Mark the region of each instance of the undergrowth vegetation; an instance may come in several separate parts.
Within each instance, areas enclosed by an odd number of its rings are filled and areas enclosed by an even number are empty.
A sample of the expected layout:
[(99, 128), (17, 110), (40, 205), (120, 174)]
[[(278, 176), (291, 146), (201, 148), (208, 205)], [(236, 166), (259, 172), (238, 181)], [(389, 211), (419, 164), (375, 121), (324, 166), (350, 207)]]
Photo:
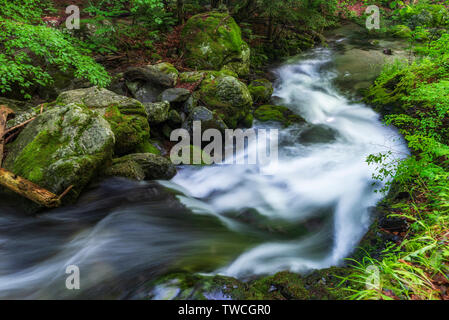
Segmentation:
[[(373, 104), (384, 116), (386, 124), (396, 126), (407, 142), (412, 155), (400, 163), (389, 163), (387, 154), (370, 156), (367, 161), (378, 166), (380, 172), (373, 178), (388, 180), (393, 177), (389, 194), (382, 204), (387, 207), (390, 217), (403, 220), (408, 226), (407, 230), (400, 236), (400, 240), (394, 243), (381, 253), (381, 259), (374, 259), (367, 255), (360, 261), (354, 261), (354, 273), (348, 278), (358, 284), (368, 284), (365, 290), (354, 290), (351, 298), (360, 299), (448, 299), (449, 269), (449, 97), (449, 34), (447, 29), (441, 29), (449, 24), (448, 11), (444, 6), (424, 3), (414, 6), (406, 5), (394, 12), (393, 20), (408, 24), (411, 31), (410, 39), (416, 38), (416, 32), (430, 34), (433, 28), (438, 28), (438, 38), (428, 37), (414, 43), (413, 50), (416, 58), (406, 61), (400, 61), (387, 66), (367, 93), (367, 101)], [(372, 285), (373, 275), (371, 266), (375, 266), (378, 278), (376, 284)], [(424, 20), (420, 26), (414, 24), (418, 21)]]
[[(77, 41), (67, 33), (57, 29), (47, 27), (40, 18), (47, 11), (52, 11), (48, 1), (30, 0), (23, 0), (11, 2), (4, 0), (0, 2), (0, 91), (2, 95), (13, 94), (17, 97), (31, 98), (31, 94), (36, 86), (49, 87), (54, 81), (53, 76), (49, 70), (53, 67), (56, 71), (71, 72), (74, 77), (86, 79), (95, 85), (104, 86), (110, 81), (109, 76), (104, 68), (95, 62), (90, 55), (90, 51), (80, 48)], [(47, 5), (50, 10), (43, 10)]]

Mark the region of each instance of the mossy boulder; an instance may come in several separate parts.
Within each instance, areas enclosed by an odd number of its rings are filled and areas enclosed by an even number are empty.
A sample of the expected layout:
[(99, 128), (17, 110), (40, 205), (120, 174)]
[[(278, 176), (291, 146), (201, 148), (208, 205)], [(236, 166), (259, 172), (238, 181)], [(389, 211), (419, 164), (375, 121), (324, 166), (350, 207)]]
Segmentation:
[(258, 108), (254, 113), (254, 117), (258, 120), (264, 122), (277, 122), (281, 123), (284, 127), (297, 123), (304, 123), (305, 121), (301, 116), (294, 114), (291, 110), (284, 106), (268, 105), (263, 105)]
[(112, 159), (115, 141), (114, 134), (108, 122), (102, 117), (82, 104), (68, 104), (64, 106), (56, 106), (42, 113), (23, 130), (15, 141), (7, 146), (7, 156), (5, 160), (5, 168), (57, 194), (61, 194), (68, 186), (75, 186), (66, 199), (75, 199), (81, 191), (106, 163)]
[(229, 128), (235, 128), (245, 120), (250, 112), (253, 102), (251, 95), (246, 85), (233, 76), (226, 72), (209, 72), (208, 74), (202, 82), (199, 91), (201, 101), (205, 103), (207, 108), (214, 112), (221, 117)]
[(248, 88), (252, 96), (255, 103), (264, 103), (269, 101), (272, 95), (274, 90), (272, 84), (269, 80), (265, 79), (259, 79), (251, 82)]
[(140, 153), (136, 154), (132, 154), (119, 158), (113, 159), (113, 165), (106, 170), (106, 175), (115, 176), (119, 176), (137, 180), (168, 180), (172, 178), (176, 175), (176, 169), (172, 163), (167, 159), (158, 155), (150, 153)]
[(189, 19), (182, 32), (182, 43), (185, 49), (186, 64), (191, 67), (200, 70), (218, 70), (223, 69), (231, 70), (242, 76), (249, 74), (250, 47), (243, 41), (240, 28), (232, 17), (228, 14), (213, 11), (196, 15)]
[(137, 100), (127, 97), (118, 95), (111, 91), (96, 87), (68, 91), (63, 93), (57, 98), (56, 103), (62, 105), (70, 103), (78, 103), (86, 105), (89, 108), (96, 111), (100, 114), (109, 122), (114, 133), (116, 142), (115, 147), (115, 155), (123, 155), (128, 153), (144, 151), (144, 144), (148, 141), (150, 134), (150, 128), (147, 119), (148, 115), (143, 105)]

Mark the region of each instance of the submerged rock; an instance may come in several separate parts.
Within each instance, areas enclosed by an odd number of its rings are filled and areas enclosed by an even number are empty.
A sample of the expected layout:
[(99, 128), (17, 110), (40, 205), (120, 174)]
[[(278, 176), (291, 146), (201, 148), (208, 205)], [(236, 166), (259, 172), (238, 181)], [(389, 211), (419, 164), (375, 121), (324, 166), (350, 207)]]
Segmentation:
[(300, 133), (299, 138), (300, 143), (305, 144), (331, 143), (336, 140), (338, 136), (338, 132), (332, 128), (328, 126), (324, 125), (315, 125), (305, 129), (305, 130)]
[(113, 165), (105, 171), (108, 176), (120, 176), (137, 180), (169, 180), (176, 175), (176, 167), (167, 159), (158, 155), (150, 153), (140, 153), (136, 154), (132, 154), (119, 158), (113, 160)]
[(115, 143), (114, 134), (108, 122), (102, 117), (85, 106), (80, 104), (68, 104), (62, 107), (55, 107), (42, 113), (23, 130), (15, 141), (7, 146), (8, 153), (5, 162), (5, 168), (57, 194), (61, 193), (70, 186), (74, 186), (67, 198), (74, 200), (87, 184), (112, 157)]
[(254, 117), (258, 120), (264, 122), (274, 121), (275, 122), (280, 122), (284, 126), (289, 126), (296, 123), (304, 123), (305, 121), (301, 116), (294, 114), (291, 110), (286, 107), (282, 106), (268, 105), (263, 105), (257, 109), (254, 113)]
[(201, 99), (211, 111), (215, 111), (224, 121), (229, 128), (236, 128), (238, 124), (244, 122), (245, 118), (249, 115), (253, 102), (251, 95), (246, 85), (233, 76), (226, 72), (210, 72), (207, 77), (203, 80), (199, 90)]
[(147, 119), (148, 115), (143, 105), (137, 100), (127, 97), (118, 95), (111, 91), (96, 87), (68, 91), (63, 93), (57, 98), (56, 103), (60, 105), (65, 105), (71, 103), (76, 103), (83, 104), (89, 108), (96, 111), (100, 114), (108, 121), (115, 136), (116, 143), (115, 146), (115, 155), (123, 155), (132, 152), (144, 151), (145, 147), (150, 135), (150, 128)]
[(216, 12), (214, 11), (201, 14), (194, 16), (188, 20), (182, 32), (182, 43), (185, 48), (186, 65), (201, 70), (218, 70), (222, 69), (231, 70), (242, 76), (247, 75), (249, 71), (250, 49), (248, 45), (243, 41), (240, 28), (229, 14)]

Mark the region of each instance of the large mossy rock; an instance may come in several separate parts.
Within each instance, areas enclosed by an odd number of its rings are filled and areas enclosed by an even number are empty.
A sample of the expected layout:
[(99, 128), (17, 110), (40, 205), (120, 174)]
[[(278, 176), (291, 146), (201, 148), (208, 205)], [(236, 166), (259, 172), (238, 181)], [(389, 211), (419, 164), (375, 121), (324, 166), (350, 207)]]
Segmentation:
[(228, 72), (209, 72), (208, 74), (202, 82), (199, 90), (200, 96), (200, 101), (206, 104), (207, 108), (214, 112), (221, 117), (229, 128), (235, 128), (240, 124), (244, 124), (250, 113), (253, 102), (251, 95), (246, 85), (233, 76)]
[(159, 155), (148, 153), (139, 153), (137, 154), (132, 154), (119, 158), (113, 160), (113, 165), (106, 170), (106, 175), (113, 176), (118, 176), (138, 180), (168, 180), (172, 178), (176, 175), (176, 168), (169, 160)]
[(286, 107), (282, 106), (270, 105), (263, 105), (257, 109), (254, 113), (254, 117), (258, 120), (262, 122), (277, 122), (281, 123), (285, 127), (295, 124), (305, 123), (305, 120), (301, 116), (294, 114), (291, 110)]
[(223, 69), (230, 70), (241, 76), (249, 75), (250, 49), (247, 43), (243, 41), (240, 28), (232, 17), (225, 13), (213, 12), (208, 12), (202, 14), (196, 15), (189, 19), (182, 32), (182, 42), (185, 49), (185, 56), (187, 65), (198, 70), (219, 70)]
[(57, 98), (56, 103), (60, 105), (65, 105), (71, 103), (85, 104), (89, 109), (97, 111), (100, 114), (108, 121), (115, 136), (116, 142), (114, 151), (116, 155), (122, 155), (134, 152), (144, 152), (150, 136), (150, 128), (147, 119), (148, 115), (143, 105), (137, 100), (127, 97), (118, 95), (111, 91), (96, 87), (91, 88), (68, 91), (63, 93)]
[(115, 139), (109, 123), (102, 117), (85, 106), (78, 104), (68, 104), (64, 106), (56, 106), (38, 116), (22, 131), (14, 143), (7, 145), (7, 156), (4, 163), (5, 168), (55, 193), (59, 194), (73, 184), (73, 190), (68, 194), (69, 199), (75, 199), (87, 184), (107, 162), (111, 160), (113, 154)]

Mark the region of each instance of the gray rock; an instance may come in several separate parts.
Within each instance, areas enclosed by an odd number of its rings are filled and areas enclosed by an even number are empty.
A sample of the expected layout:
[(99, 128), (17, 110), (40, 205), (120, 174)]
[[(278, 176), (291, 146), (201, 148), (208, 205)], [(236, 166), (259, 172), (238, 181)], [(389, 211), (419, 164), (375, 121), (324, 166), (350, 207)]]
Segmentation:
[(130, 68), (123, 74), (126, 81), (126, 85), (133, 97), (142, 102), (157, 102), (160, 95), (165, 89), (174, 87), (177, 82), (179, 74), (177, 70), (170, 63), (162, 63), (155, 65), (151, 65), (143, 67), (134, 67)]
[(164, 88), (159, 86), (154, 85), (148, 82), (140, 81), (127, 81), (126, 86), (133, 97), (139, 101), (143, 103), (151, 102), (157, 102), (161, 100), (159, 98), (164, 90)]
[(167, 101), (162, 101), (164, 102), (146, 103), (143, 104), (146, 111), (148, 115), (148, 122), (156, 124), (161, 123), (167, 121), (169, 117), (170, 105), (171, 104)]
[(165, 90), (162, 94), (161, 99), (162, 97), (162, 101), (167, 101), (171, 103), (173, 103), (184, 102), (188, 100), (191, 95), (190, 91), (186, 89), (182, 88), (172, 88)]
[(193, 132), (193, 121), (201, 121), (201, 126), (202, 132), (208, 129), (217, 129), (223, 132), (228, 128), (222, 119), (213, 112), (205, 107), (201, 106), (193, 109), (192, 113), (189, 116), (184, 123), (183, 126), (186, 129), (191, 133)]

